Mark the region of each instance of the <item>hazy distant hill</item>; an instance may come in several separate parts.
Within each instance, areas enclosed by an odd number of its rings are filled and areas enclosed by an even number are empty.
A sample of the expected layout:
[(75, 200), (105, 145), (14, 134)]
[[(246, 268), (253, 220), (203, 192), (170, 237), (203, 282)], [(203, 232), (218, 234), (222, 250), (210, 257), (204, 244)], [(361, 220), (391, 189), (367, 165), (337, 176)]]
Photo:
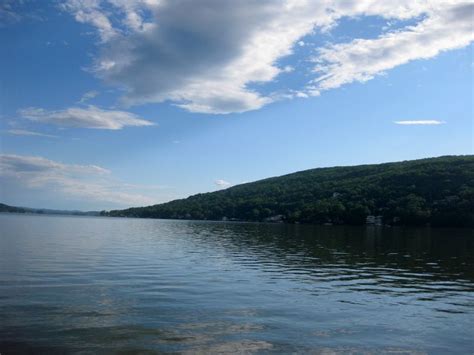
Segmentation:
[(26, 211), (24, 208), (11, 206), (1, 203), (0, 204), (0, 212), (18, 213), (26, 213)]
[(66, 210), (40, 209), (21, 207), (10, 206), (0, 202), (0, 213), (23, 213), (46, 214), (50, 214), (73, 215), (79, 215), (96, 216), (100, 215), (100, 211), (88, 211)]
[(364, 224), (368, 222), (381, 222), (386, 224), (421, 225), (428, 223), (434, 226), (465, 226), (474, 227), (474, 156), (448, 156), (443, 157), (382, 164), (324, 168), (308, 170), (240, 185), (216, 192), (195, 195), (188, 198), (148, 207), (111, 211), (107, 215), (120, 216), (158, 218), (263, 221), (277, 221), (306, 223)]

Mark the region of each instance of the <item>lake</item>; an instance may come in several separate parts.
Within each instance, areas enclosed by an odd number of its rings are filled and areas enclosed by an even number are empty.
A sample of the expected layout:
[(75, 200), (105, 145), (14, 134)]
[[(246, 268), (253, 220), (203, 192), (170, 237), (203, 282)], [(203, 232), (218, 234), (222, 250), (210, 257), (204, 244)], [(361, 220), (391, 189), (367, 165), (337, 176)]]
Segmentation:
[(0, 353), (108, 353), (112, 352), (245, 353), (274, 353), (371, 354), (417, 354), (474, 353), (474, 230), (317, 226), (56, 216), (1, 214), (0, 222)]

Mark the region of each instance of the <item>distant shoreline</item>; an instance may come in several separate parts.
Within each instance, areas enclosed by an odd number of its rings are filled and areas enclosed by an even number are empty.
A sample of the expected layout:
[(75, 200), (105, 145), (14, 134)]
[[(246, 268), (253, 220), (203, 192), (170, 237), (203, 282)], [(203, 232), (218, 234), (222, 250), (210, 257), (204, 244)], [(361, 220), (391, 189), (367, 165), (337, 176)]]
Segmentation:
[(0, 213), (9, 213), (26, 214), (24, 213), (32, 214), (36, 214), (41, 215), (39, 214), (58, 215), (72, 215), (93, 216), (98, 216), (102, 213), (99, 211), (90, 211), (68, 210), (61, 210), (41, 208), (33, 208), (13, 206), (0, 203)]
[(182, 222), (197, 222), (227, 224), (250, 224), (261, 225), (284, 226), (314, 226), (312, 227), (342, 228), (346, 227), (355, 228), (386, 229), (398, 228), (433, 229), (439, 230), (446, 229), (474, 230), (472, 227), (461, 227), (418, 225), (375, 225), (367, 224), (361, 225), (339, 224), (322, 224), (300, 223), (296, 223), (280, 222), (280, 223), (264, 221), (252, 221), (236, 220), (230, 221), (216, 220), (182, 219), (147, 217), (117, 216), (92, 215), (80, 214), (68, 214), (64, 213), (58, 214), (53, 213), (13, 212), (5, 212), (1, 211), (0, 215), (31, 216), (43, 216), (66, 217), (83, 217), (121, 219), (155, 220)]

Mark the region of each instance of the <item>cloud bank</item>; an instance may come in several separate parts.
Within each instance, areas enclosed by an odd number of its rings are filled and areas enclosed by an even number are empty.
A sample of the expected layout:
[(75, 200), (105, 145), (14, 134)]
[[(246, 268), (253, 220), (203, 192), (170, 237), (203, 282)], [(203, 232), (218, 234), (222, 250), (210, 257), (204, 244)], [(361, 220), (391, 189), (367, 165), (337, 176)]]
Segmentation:
[[(61, 7), (79, 22), (93, 26), (98, 33), (100, 50), (92, 70), (101, 80), (125, 90), (122, 101), (126, 106), (169, 101), (191, 112), (222, 114), (255, 110), (282, 97), (307, 97), (354, 82), (365, 82), (391, 69), (414, 60), (432, 58), (444, 51), (465, 47), (474, 40), (472, 28), (473, 4), (460, 0), (429, 1), (423, 0), (379, 1), (375, 0), (243, 0), (239, 1), (221, 0), (68, 0)], [(415, 23), (393, 31), (384, 30), (374, 39), (355, 38), (348, 42), (330, 43), (315, 50), (308, 59), (313, 62), (313, 78), (299, 90), (289, 90), (287, 94), (266, 93), (258, 89), (260, 84), (274, 82), (282, 72), (290, 76), (288, 67), (279, 66), (279, 60), (292, 54), (295, 47), (305, 46), (312, 39), (304, 36), (328, 33), (340, 23), (342, 18), (361, 18), (367, 16), (377, 16), (391, 21), (410, 20)]]
[(86, 201), (97, 201), (103, 203), (110, 203), (125, 206), (140, 206), (154, 203), (156, 201), (137, 192), (140, 188), (136, 186), (119, 182), (113, 178), (109, 170), (95, 165), (87, 165), (65, 164), (41, 157), (3, 154), (0, 157), (0, 182), (18, 185), (22, 189), (27, 189), (33, 191), (48, 190), (58, 197)]
[(90, 106), (86, 108), (69, 108), (64, 110), (50, 111), (34, 107), (22, 109), (18, 112), (20, 116), (29, 120), (36, 122), (51, 124), (63, 127), (88, 128), (96, 129), (119, 130), (126, 126), (149, 126), (154, 125), (154, 123), (143, 119), (132, 113), (124, 111), (110, 110), (104, 110), (94, 106)]

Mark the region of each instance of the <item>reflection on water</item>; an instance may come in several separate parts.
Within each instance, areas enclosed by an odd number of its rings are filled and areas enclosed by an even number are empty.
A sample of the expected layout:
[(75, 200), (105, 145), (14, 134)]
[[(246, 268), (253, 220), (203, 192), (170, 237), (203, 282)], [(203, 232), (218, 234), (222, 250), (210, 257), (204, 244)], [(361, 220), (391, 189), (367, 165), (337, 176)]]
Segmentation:
[(0, 353), (18, 352), (22, 353), (107, 352), (115, 351), (138, 352), (229, 353), (303, 352), (324, 353), (474, 353), (474, 236), (472, 230), (334, 227), (150, 220), (44, 216), (0, 215)]

